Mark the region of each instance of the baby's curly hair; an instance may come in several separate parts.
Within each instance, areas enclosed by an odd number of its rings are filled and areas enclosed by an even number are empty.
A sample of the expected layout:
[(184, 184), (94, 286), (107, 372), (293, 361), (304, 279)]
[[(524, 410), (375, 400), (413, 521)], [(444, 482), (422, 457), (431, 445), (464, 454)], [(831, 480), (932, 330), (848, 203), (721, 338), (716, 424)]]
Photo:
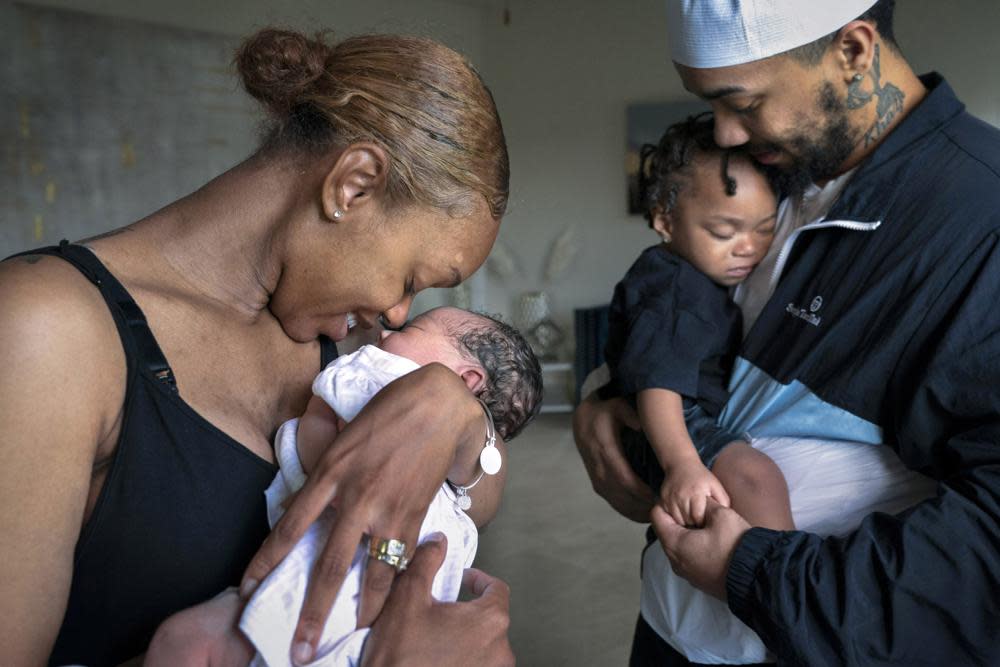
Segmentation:
[[(721, 148), (716, 144), (714, 136), (714, 115), (710, 112), (703, 112), (668, 127), (656, 145), (646, 144), (640, 148), (639, 186), (644, 208), (644, 215), (651, 228), (657, 211), (669, 213), (676, 204), (678, 196), (690, 179), (690, 166), (697, 157), (720, 156), (720, 178), (728, 196), (735, 196), (737, 189), (737, 181), (729, 175), (729, 161), (732, 156), (745, 156), (746, 152), (738, 148), (733, 149)], [(752, 165), (771, 179), (770, 173), (753, 160), (749, 160)]]
[(487, 406), (492, 414), (497, 433), (508, 442), (519, 434), (538, 413), (541, 405), (543, 386), (540, 364), (526, 339), (513, 327), (496, 317), (481, 313), (475, 313), (475, 319), (471, 318), (451, 332), (460, 349), (483, 367), (487, 377), (483, 387), (477, 395)]

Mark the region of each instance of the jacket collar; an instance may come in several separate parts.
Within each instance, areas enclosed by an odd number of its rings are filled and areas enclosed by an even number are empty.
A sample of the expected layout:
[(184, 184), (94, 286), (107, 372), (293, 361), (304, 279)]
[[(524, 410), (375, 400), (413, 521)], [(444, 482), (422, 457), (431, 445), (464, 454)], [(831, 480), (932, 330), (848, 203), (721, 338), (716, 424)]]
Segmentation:
[(919, 77), (929, 93), (893, 130), (860, 167), (828, 214), (829, 218), (872, 220), (884, 220), (886, 213), (904, 188), (899, 186), (910, 170), (921, 168), (923, 162), (909, 158), (932, 134), (964, 112), (965, 106), (956, 96), (950, 86), (938, 73), (933, 72)]

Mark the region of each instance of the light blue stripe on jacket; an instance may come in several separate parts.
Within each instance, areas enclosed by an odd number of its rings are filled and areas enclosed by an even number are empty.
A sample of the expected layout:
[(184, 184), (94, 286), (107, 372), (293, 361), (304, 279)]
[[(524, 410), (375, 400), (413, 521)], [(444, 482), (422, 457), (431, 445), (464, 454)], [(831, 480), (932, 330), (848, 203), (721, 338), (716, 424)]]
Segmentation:
[(817, 397), (808, 387), (796, 380), (784, 386), (745, 359), (741, 357), (736, 360), (729, 384), (730, 397), (718, 419), (719, 426), (728, 431), (738, 433), (748, 433), (753, 437), (800, 437), (882, 444), (883, 436), (881, 427)]

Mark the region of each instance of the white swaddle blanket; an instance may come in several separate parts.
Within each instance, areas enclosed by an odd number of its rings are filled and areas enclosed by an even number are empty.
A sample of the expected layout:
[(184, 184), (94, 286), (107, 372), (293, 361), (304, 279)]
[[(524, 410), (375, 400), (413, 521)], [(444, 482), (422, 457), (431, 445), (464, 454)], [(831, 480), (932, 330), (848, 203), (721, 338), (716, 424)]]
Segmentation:
[[(897, 513), (935, 494), (936, 482), (906, 468), (890, 447), (850, 442), (791, 438), (755, 439), (751, 445), (772, 458), (782, 471), (788, 483), (793, 518), (798, 529), (825, 536), (846, 534), (858, 526), (863, 518), (873, 512)], [(673, 572), (663, 550), (654, 544), (644, 553), (641, 615), (659, 635), (692, 662), (710, 664), (742, 664), (774, 661), (759, 637), (728, 610), (725, 603), (695, 588)]]
[[(329, 536), (334, 511), (328, 508), (308, 530), (285, 559), (260, 585), (248, 603), (240, 620), (240, 628), (253, 643), (258, 653), (251, 665), (255, 667), (291, 667), (290, 647), (312, 569)], [(341, 356), (326, 367), (313, 382), (313, 393), (323, 398), (345, 422), (352, 420), (371, 397), (391, 381), (417, 368), (414, 362), (367, 344), (353, 354)], [(432, 593), (437, 600), (452, 601), (457, 599), (464, 570), (472, 564), (479, 543), (476, 525), (456, 504), (453, 490), (445, 482), (435, 496), (420, 528), (420, 543), (434, 532), (444, 532), (448, 541), (447, 555), (433, 582)], [(353, 666), (358, 665), (368, 629), (355, 629), (364, 569), (368, 562), (366, 542), (358, 546), (349, 571), (339, 592), (317, 647), (316, 657), (310, 665)], [(273, 527), (284, 511), (282, 503), (304, 484), (305, 478), (296, 447), (297, 418), (282, 424), (276, 437), (275, 448), (280, 470), (266, 493), (269, 524)]]

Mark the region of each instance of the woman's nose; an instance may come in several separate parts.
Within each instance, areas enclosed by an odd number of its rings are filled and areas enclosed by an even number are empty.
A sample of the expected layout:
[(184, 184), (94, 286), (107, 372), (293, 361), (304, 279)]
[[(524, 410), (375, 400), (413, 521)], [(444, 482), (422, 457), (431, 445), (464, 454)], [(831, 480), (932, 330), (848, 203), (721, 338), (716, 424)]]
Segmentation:
[(399, 328), (405, 324), (407, 319), (409, 310), (413, 300), (413, 296), (406, 296), (400, 302), (388, 309), (382, 312), (382, 316), (383, 322), (387, 327), (395, 329)]

